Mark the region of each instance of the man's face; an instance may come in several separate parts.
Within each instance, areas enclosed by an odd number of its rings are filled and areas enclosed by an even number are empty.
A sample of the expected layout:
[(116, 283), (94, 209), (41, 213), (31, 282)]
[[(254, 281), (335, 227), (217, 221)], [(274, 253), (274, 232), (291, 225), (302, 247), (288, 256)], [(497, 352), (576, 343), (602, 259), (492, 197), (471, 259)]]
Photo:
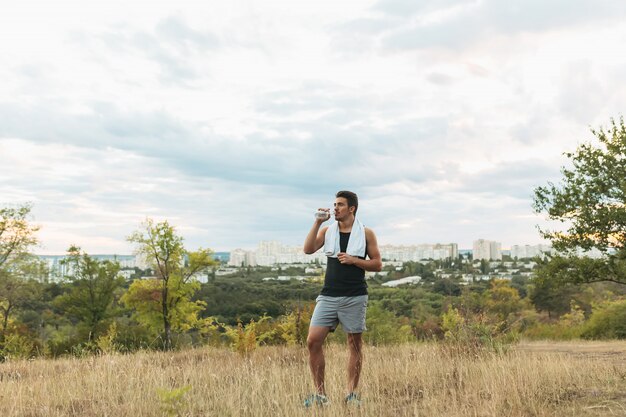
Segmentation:
[(348, 206), (348, 200), (344, 197), (337, 197), (334, 206), (334, 214), (336, 220), (343, 220), (347, 219), (350, 215), (350, 213), (354, 211), (354, 207), (350, 208)]

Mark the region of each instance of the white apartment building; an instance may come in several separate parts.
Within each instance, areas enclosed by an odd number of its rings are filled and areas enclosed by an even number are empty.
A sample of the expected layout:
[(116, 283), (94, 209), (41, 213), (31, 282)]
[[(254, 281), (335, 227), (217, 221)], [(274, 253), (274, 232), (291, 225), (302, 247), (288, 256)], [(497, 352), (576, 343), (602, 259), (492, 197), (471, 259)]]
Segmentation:
[(231, 251), (230, 258), (228, 265), (231, 266), (257, 266), (256, 253), (253, 251), (247, 251), (243, 249), (236, 249)]
[(473, 260), (502, 260), (501, 242), (499, 242), (482, 239), (477, 239), (479, 240), (473, 242)]
[(533, 258), (538, 256), (545, 257), (545, 254), (551, 253), (554, 251), (550, 245), (541, 244), (536, 245), (515, 245), (511, 246), (511, 258), (516, 259)]
[(405, 246), (387, 245), (381, 245), (380, 248), (381, 255), (383, 259), (394, 261), (407, 262), (411, 261), (414, 262), (427, 259), (438, 260), (449, 258), (455, 259), (458, 258), (458, 246), (455, 242), (448, 244), (426, 244)]
[(326, 257), (320, 250), (314, 254), (308, 255), (303, 252), (302, 246), (288, 246), (276, 241), (260, 241), (257, 247), (256, 256), (256, 264), (262, 266), (270, 266), (278, 264), (298, 264), (315, 263), (316, 261), (320, 264), (326, 264)]
[[(38, 258), (45, 263), (48, 269), (48, 278), (52, 280), (57, 280), (74, 273), (73, 264), (66, 262), (68, 255), (38, 255)], [(145, 269), (145, 262), (140, 257), (133, 255), (97, 255), (89, 255), (91, 258), (101, 262), (107, 261), (119, 263), (121, 269), (132, 269), (136, 267), (143, 269)], [(122, 275), (129, 275), (127, 272)]]

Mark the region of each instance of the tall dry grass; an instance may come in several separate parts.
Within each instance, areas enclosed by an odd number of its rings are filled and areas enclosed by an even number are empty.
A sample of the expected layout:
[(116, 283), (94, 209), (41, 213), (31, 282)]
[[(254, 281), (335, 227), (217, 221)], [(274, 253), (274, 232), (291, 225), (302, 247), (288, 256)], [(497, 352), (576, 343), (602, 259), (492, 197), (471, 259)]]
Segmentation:
[(311, 389), (306, 350), (299, 348), (274, 347), (257, 349), (247, 359), (225, 349), (208, 348), (172, 353), (140, 353), (123, 356), (112, 355), (80, 359), (20, 361), (0, 364), (0, 417), (47, 416), (306, 416), (310, 415), (339, 416), (581, 416), (626, 415), (626, 343), (615, 342), (595, 346), (580, 341), (576, 344), (528, 343), (514, 348), (502, 355), (469, 356), (450, 353), (437, 344), (406, 345), (391, 347), (367, 347), (361, 387), (363, 406), (359, 409), (348, 409), (340, 402), (344, 395), (346, 352), (342, 346), (328, 346), (327, 351), (327, 385), (332, 404), (324, 409), (302, 409), (302, 399)]

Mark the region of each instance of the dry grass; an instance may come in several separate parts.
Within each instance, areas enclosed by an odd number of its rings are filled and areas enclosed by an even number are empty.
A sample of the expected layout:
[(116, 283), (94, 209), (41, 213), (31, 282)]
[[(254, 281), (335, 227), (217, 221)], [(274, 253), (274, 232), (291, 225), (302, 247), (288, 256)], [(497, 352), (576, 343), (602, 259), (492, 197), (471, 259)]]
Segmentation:
[[(209, 348), (173, 353), (141, 353), (124, 356), (106, 356), (83, 359), (41, 360), (0, 364), (0, 416), (160, 416), (167, 415), (194, 416), (295, 416), (315, 415), (334, 416), (587, 416), (626, 415), (626, 343), (614, 342), (599, 344), (576, 342), (572, 343), (523, 343), (503, 356), (465, 357), (450, 357), (436, 344), (407, 345), (395, 347), (367, 347), (361, 390), (364, 402), (360, 409), (348, 409), (340, 402), (344, 394), (346, 353), (342, 346), (330, 346), (327, 350), (327, 383), (332, 404), (322, 410), (304, 410), (301, 405), (303, 396), (312, 390), (305, 350), (297, 348), (260, 348), (246, 360), (229, 351)], [(188, 392), (175, 394), (167, 401), (159, 390), (173, 390), (189, 386)], [(177, 413), (168, 413), (168, 405), (176, 407)]]

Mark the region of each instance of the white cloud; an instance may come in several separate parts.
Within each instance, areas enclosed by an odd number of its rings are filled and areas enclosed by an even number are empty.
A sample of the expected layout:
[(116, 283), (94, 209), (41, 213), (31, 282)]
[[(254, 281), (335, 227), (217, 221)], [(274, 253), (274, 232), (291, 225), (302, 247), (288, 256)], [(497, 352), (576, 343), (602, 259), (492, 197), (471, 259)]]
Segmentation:
[(618, 53), (626, 31), (620, 23), (622, 3), (602, 1), (591, 11), (585, 2), (524, 2), (469, 1), (295, 2), (284, 1), (219, 3), (114, 1), (97, 3), (24, 1), (13, 5), (0, 15), (0, 47), (5, 57), (0, 72), (0, 193), (3, 203), (33, 201), (46, 252), (61, 252), (74, 242), (90, 252), (131, 251), (124, 239), (147, 216), (171, 220), (191, 245), (226, 249), (255, 246), (258, 240), (271, 239), (299, 245), (308, 230), (315, 207), (331, 204), (337, 189), (354, 189), (362, 198), (361, 217), (379, 233), (381, 244), (455, 241), (465, 248), (477, 237), (500, 239), (505, 245), (539, 241), (530, 204), (532, 188), (558, 177), (563, 152), (590, 138), (588, 127), (606, 123), (626, 106), (621, 78), (626, 62)]

